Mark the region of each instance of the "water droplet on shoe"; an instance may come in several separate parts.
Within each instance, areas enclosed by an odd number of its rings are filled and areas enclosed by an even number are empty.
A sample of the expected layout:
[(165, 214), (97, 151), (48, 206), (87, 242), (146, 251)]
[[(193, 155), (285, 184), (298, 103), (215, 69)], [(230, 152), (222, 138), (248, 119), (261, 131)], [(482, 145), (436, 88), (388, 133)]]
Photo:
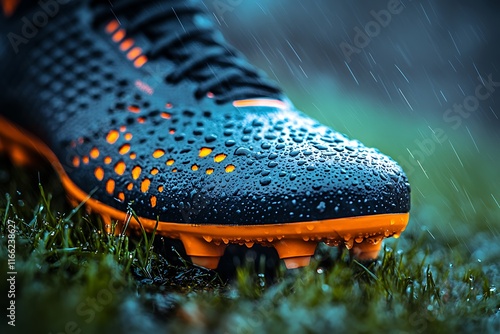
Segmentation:
[(217, 138), (218, 137), (214, 134), (209, 134), (211, 135), (207, 135), (205, 138), (205, 141), (208, 143), (215, 141)]
[(326, 207), (325, 201), (324, 203), (322, 200), (322, 203), (321, 201), (317, 207), (317, 208), (322, 214), (325, 211)]
[(271, 177), (266, 176), (268, 177), (263, 177), (260, 181), (261, 185), (265, 186), (270, 184), (272, 181)]
[(239, 147), (238, 150), (237, 148), (234, 154), (238, 156), (241, 156), (250, 154), (252, 152), (248, 149), (243, 147)]

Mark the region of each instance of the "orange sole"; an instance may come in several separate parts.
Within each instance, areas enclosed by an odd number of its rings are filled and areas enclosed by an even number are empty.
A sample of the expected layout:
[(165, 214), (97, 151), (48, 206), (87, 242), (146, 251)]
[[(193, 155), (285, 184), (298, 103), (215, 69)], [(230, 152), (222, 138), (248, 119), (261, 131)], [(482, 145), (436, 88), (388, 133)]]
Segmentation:
[[(382, 239), (393, 236), (398, 237), (406, 228), (409, 218), (409, 212), (399, 214), (385, 214), (282, 224), (252, 225), (237, 226), (225, 225), (200, 225), (158, 221), (157, 233), (162, 236), (179, 239), (183, 242), (186, 252), (195, 264), (211, 269), (215, 269), (228, 243), (234, 243), (250, 247), (255, 243), (275, 247), (280, 258), (284, 260), (286, 267), (290, 269), (308, 265), (318, 243), (323, 242), (331, 246), (344, 246), (350, 249), (352, 255), (359, 260), (367, 260), (376, 259), (381, 249)], [(141, 224), (147, 232), (152, 232), (157, 224), (156, 220), (139, 217), (140, 223), (125, 212), (113, 208), (91, 197), (72, 182), (54, 153), (40, 140), (19, 128), (0, 116), (0, 151), (6, 152), (16, 165), (24, 165), (32, 163), (37, 155), (45, 158), (53, 167), (58, 174), (72, 204), (84, 202), (88, 211), (98, 214), (104, 219), (108, 233), (120, 232), (126, 221), (130, 219), (129, 226), (138, 230)], [(116, 231), (111, 231), (112, 220), (118, 221)]]

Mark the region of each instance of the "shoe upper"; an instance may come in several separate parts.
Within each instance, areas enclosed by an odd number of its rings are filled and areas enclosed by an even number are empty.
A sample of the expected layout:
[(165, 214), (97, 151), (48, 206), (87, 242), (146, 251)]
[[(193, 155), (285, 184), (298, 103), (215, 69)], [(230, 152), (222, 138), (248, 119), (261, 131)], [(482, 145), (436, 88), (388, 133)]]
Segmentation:
[(1, 115), (37, 136), (55, 153), (69, 177), (78, 187), (109, 206), (125, 211), (130, 205), (139, 216), (169, 222), (212, 224), (262, 224), (296, 222), (389, 213), (407, 213), (410, 207), (410, 188), (406, 177), (400, 167), (390, 158), (321, 124), (296, 110), (279, 89), (227, 44), (198, 4), (191, 1), (115, 1), (111, 11), (108, 1), (54, 1), (50, 9), (35, 5), (1, 21), (0, 28), (9, 37), (0, 40), (0, 98), (3, 103)]

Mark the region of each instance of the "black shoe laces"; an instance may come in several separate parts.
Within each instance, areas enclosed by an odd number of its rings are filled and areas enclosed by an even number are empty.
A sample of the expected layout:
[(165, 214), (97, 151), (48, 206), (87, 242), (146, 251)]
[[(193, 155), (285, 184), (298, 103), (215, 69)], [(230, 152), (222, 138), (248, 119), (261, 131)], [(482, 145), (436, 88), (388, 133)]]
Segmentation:
[[(96, 19), (102, 22), (114, 14), (119, 18), (122, 15), (127, 18), (126, 31), (130, 35), (141, 32), (148, 36), (151, 40), (151, 47), (143, 51), (150, 61), (163, 57), (173, 61), (176, 65), (174, 70), (165, 77), (167, 82), (174, 84), (189, 79), (198, 83), (194, 96), (199, 99), (211, 92), (218, 103), (224, 103), (238, 99), (261, 97), (280, 98), (281, 92), (279, 88), (255, 68), (249, 64), (239, 52), (227, 43), (207, 16), (206, 11), (191, 1), (181, 0), (116, 0), (112, 1), (94, 0), (91, 2), (97, 6)], [(202, 17), (209, 24), (195, 25), (193, 19)], [(181, 28), (172, 32), (172, 26), (180, 24)]]

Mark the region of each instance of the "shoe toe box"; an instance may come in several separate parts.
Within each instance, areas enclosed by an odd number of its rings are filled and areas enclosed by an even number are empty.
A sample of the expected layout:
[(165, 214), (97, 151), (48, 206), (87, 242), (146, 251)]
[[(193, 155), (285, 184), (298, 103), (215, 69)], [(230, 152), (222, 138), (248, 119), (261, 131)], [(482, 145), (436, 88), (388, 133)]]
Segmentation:
[(72, 143), (80, 154), (67, 157), (70, 175), (77, 185), (103, 203), (122, 211), (133, 208), (138, 216), (167, 222), (246, 225), (297, 222), (390, 213), (405, 213), (409, 211), (410, 190), (407, 178), (396, 162), (374, 149), (363, 146), (360, 142), (352, 140), (298, 112), (280, 110), (270, 114), (258, 111), (236, 115), (236, 121), (226, 115), (210, 121), (209, 132), (191, 128), (188, 123), (173, 133), (162, 131), (145, 131), (140, 123), (125, 129), (109, 130), (99, 145)]

